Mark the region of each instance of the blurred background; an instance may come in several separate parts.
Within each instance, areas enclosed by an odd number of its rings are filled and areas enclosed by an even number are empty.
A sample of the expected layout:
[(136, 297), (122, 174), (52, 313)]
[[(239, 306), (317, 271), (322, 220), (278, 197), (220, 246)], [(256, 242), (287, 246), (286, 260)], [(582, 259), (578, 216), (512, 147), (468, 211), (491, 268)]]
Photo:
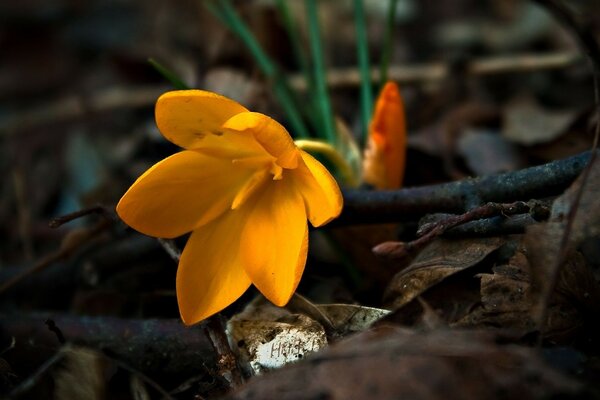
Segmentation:
[[(249, 109), (267, 113), (295, 132), (273, 89), (273, 78), (266, 76), (243, 41), (213, 14), (205, 1), (79, 0), (0, 1), (0, 174), (0, 278), (3, 285), (0, 306), (4, 312), (26, 313), (37, 310), (124, 317), (178, 317), (174, 288), (176, 265), (157, 241), (132, 231), (110, 218), (116, 202), (134, 180), (152, 164), (179, 150), (160, 135), (154, 123), (153, 108), (158, 95), (174, 87), (147, 59), (154, 59), (191, 87), (214, 91), (236, 99)], [(562, 158), (591, 148), (593, 116), (593, 84), (590, 66), (571, 35), (532, 0), (398, 0), (393, 25), (388, 78), (399, 83), (404, 102), (409, 138), (405, 186), (422, 185), (513, 170)], [(341, 234), (336, 238), (351, 266), (327, 244), (315, 239), (300, 292), (318, 301), (344, 301), (379, 306), (381, 292), (393, 272), (371, 259), (370, 247), (385, 238), (354, 236)], [(364, 137), (360, 112), (356, 30), (352, 0), (322, 0), (317, 2), (324, 59), (333, 112), (361, 143)], [(294, 53), (293, 43), (275, 0), (233, 1), (233, 6), (300, 99), (312, 99)], [(384, 49), (389, 1), (365, 1), (370, 66), (378, 70)], [(600, 39), (600, 3), (596, 0), (568, 1), (569, 5)], [(308, 24), (303, 1), (286, 2), (308, 54)], [(54, 229), (48, 225), (53, 218), (97, 205), (106, 207)], [(255, 294), (248, 292), (232, 310), (238, 309)], [(40, 270), (11, 283), (30, 267)], [(373, 79), (374, 97), (382, 82)], [(30, 371), (15, 367), (21, 379)], [(175, 244), (183, 248), (185, 237)]]

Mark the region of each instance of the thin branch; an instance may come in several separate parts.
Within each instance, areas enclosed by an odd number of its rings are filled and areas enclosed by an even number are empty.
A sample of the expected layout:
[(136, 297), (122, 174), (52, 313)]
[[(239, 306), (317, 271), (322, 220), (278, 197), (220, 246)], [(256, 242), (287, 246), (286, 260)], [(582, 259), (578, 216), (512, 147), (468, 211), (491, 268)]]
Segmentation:
[(168, 86), (159, 86), (133, 87), (126, 88), (119, 86), (107, 88), (91, 94), (80, 93), (52, 100), (46, 104), (18, 113), (13, 114), (0, 120), (0, 136), (9, 135), (53, 123), (69, 121), (83, 117), (90, 112), (95, 113), (108, 112), (116, 109), (148, 107), (153, 105), (161, 94), (169, 90)]
[(79, 218), (93, 214), (97, 214), (102, 216), (109, 220), (115, 221), (116, 219), (113, 209), (107, 207), (102, 205), (97, 205), (92, 207), (82, 209), (65, 215), (54, 218), (49, 223), (49, 228), (58, 228), (64, 224), (72, 221)]
[(329, 227), (363, 223), (382, 223), (415, 220), (428, 213), (438, 213), (443, 212), (459, 214), (488, 202), (502, 203), (506, 202), (523, 201), (557, 195), (563, 192), (575, 179), (581, 173), (591, 156), (589, 151), (572, 157), (525, 169), (501, 174), (434, 185), (388, 191), (344, 190), (344, 210), (339, 218), (331, 222)]
[(443, 234), (447, 237), (473, 237), (494, 236), (516, 234), (520, 234), (525, 233), (527, 227), (541, 221), (533, 217), (528, 213), (506, 217), (504, 216), (497, 216), (469, 222), (459, 226), (450, 229)]
[[(525, 54), (477, 59), (467, 63), (465, 70), (468, 75), (477, 76), (494, 75), (508, 73), (522, 73), (565, 68), (574, 65), (582, 60), (581, 55), (571, 52), (557, 52), (546, 54)], [(451, 69), (449, 63), (437, 62), (427, 64), (390, 66), (387, 79), (403, 84), (408, 84), (438, 82), (448, 77)], [(361, 81), (360, 75), (356, 67), (330, 69), (326, 78), (329, 89), (348, 87), (357, 87)], [(302, 74), (290, 75), (289, 83), (294, 89), (302, 91), (308, 89)], [(371, 80), (375, 82), (379, 81), (381, 72), (374, 67), (371, 71)]]
[(169, 239), (158, 238), (157, 240), (161, 246), (170, 257), (178, 264), (181, 257), (181, 252), (178, 248), (173, 240)]
[(65, 357), (65, 353), (62, 351), (58, 351), (51, 357), (44, 362), (35, 372), (22, 382), (9, 393), (9, 398), (17, 398), (26, 393), (34, 387), (53, 366), (59, 362)]
[(90, 242), (103, 232), (107, 230), (113, 223), (107, 220), (101, 220), (95, 225), (89, 228), (85, 228), (71, 232), (63, 239), (63, 243), (59, 249), (48, 254), (40, 259), (31, 267), (5, 281), (0, 284), (0, 294), (1, 294), (26, 278), (47, 268), (56, 262), (67, 259), (79, 249), (86, 244)]
[[(72, 346), (68, 344), (62, 347), (48, 359), (30, 376), (9, 393), (11, 398), (17, 398), (26, 393), (34, 387), (49, 370), (66, 357), (70, 353), (78, 350)], [(175, 399), (157, 383), (153, 380), (138, 370), (119, 360), (102, 353), (97, 353), (102, 357), (114, 362), (117, 366), (137, 376), (144, 382), (161, 394), (164, 399), (171, 400)]]
[(411, 253), (424, 247), (437, 237), (443, 234), (450, 229), (469, 222), (500, 215), (508, 216), (528, 212), (535, 207), (535, 202), (527, 203), (520, 201), (508, 204), (488, 203), (480, 207), (475, 208), (461, 215), (453, 215), (439, 221), (424, 225), (418, 232), (419, 238), (410, 242), (399, 242), (395, 241), (385, 242), (376, 246), (372, 251), (378, 256), (390, 259), (400, 259), (406, 257)]
[(216, 370), (216, 359), (211, 343), (202, 331), (201, 326), (185, 327), (179, 319), (124, 319), (112, 317), (90, 317), (65, 314), (39, 313), (21, 312), (17, 314), (0, 314), (0, 336), (5, 337), (14, 336), (20, 345), (11, 351), (11, 357), (44, 357), (61, 346), (55, 335), (44, 326), (44, 321), (52, 319), (62, 332), (67, 342), (92, 348), (103, 352), (115, 359), (120, 360), (132, 367), (153, 376), (169, 376), (183, 379), (200, 374), (208, 378), (209, 374), (207, 367), (211, 372)]
[(216, 314), (209, 318), (203, 326), (217, 356), (217, 373), (226, 380), (232, 389), (240, 387), (244, 382), (242, 373), (238, 361), (229, 344), (221, 314)]

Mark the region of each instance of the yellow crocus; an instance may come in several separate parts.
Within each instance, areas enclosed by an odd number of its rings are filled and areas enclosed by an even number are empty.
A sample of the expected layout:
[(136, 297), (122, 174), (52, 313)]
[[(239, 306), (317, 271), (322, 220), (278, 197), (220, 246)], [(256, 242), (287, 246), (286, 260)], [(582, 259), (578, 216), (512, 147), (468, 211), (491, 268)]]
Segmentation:
[(369, 135), (363, 161), (363, 180), (378, 189), (392, 189), (399, 188), (402, 184), (406, 159), (406, 149), (407, 139), (404, 107), (398, 87), (394, 82), (388, 81), (382, 89), (376, 103), (372, 120), (369, 127)]
[(225, 308), (241, 296), (253, 283), (265, 297), (278, 306), (285, 306), (296, 289), (305, 266), (308, 244), (308, 219), (314, 227), (323, 225), (339, 215), (342, 208), (342, 197), (337, 183), (324, 166), (307, 153), (297, 148), (289, 134), (283, 126), (266, 115), (249, 111), (237, 102), (214, 93), (198, 90), (185, 90), (165, 93), (157, 101), (155, 112), (157, 126), (165, 138), (184, 149), (154, 165), (136, 180), (117, 205), (117, 213), (128, 225), (147, 235), (169, 239), (192, 231), (181, 257), (176, 278), (177, 297), (181, 316), (185, 324), (196, 323)]

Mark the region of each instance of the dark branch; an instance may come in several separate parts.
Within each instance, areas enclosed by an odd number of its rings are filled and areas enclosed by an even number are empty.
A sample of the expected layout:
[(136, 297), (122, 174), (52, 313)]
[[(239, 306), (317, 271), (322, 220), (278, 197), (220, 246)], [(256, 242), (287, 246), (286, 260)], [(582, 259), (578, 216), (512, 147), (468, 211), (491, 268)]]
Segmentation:
[(504, 202), (523, 201), (557, 195), (566, 189), (581, 172), (589, 160), (591, 153), (586, 152), (569, 158), (517, 171), (436, 185), (403, 189), (392, 191), (344, 190), (344, 209), (340, 217), (332, 222), (330, 226), (337, 226), (364, 223), (380, 223), (415, 220), (428, 213), (462, 213), (488, 202)]
[(378, 256), (390, 259), (400, 259), (406, 257), (412, 252), (422, 248), (438, 236), (453, 228), (457, 227), (466, 223), (491, 217), (500, 215), (507, 216), (529, 212), (538, 206), (536, 201), (532, 201), (530, 204), (520, 201), (508, 204), (492, 203), (488, 203), (480, 207), (475, 208), (461, 215), (452, 215), (438, 221), (427, 224), (421, 227), (417, 233), (420, 237), (414, 241), (406, 242), (391, 241), (382, 243), (373, 248), (373, 252)]
[(177, 319), (153, 319), (141, 320), (106, 317), (87, 317), (64, 314), (34, 313), (20, 313), (18, 314), (0, 314), (0, 337), (4, 343), (14, 336), (19, 344), (9, 355), (17, 360), (36, 358), (40, 361), (50, 356), (62, 346), (54, 333), (46, 328), (44, 321), (51, 319), (60, 330), (68, 343), (94, 348), (138, 370), (154, 376), (170, 376), (182, 381), (191, 376), (203, 375), (208, 377), (209, 373), (217, 371), (217, 362), (212, 345), (202, 330), (201, 325), (197, 327), (186, 327)]

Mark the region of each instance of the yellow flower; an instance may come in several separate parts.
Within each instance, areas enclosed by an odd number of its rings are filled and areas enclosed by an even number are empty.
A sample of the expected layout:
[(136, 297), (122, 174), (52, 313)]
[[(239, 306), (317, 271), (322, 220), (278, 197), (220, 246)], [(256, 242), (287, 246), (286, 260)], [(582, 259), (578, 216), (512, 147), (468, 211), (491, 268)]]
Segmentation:
[(158, 99), (155, 112), (157, 125), (165, 138), (185, 149), (157, 163), (136, 180), (117, 205), (117, 213), (128, 225), (147, 235), (169, 239), (192, 231), (180, 260), (176, 280), (177, 297), (181, 316), (185, 324), (196, 323), (225, 308), (241, 296), (252, 283), (272, 302), (279, 306), (285, 305), (296, 289), (305, 266), (308, 243), (308, 219), (315, 228), (326, 223), (341, 213), (342, 198), (338, 185), (326, 169), (308, 153), (298, 149), (284, 127), (266, 115), (249, 111), (237, 102), (214, 93), (197, 90), (167, 92)]
[(406, 146), (407, 140), (404, 107), (398, 87), (394, 82), (388, 81), (383, 87), (377, 100), (373, 117), (369, 129), (369, 135), (363, 161), (363, 180), (378, 189), (392, 189), (401, 187), (403, 179), (406, 159)]

